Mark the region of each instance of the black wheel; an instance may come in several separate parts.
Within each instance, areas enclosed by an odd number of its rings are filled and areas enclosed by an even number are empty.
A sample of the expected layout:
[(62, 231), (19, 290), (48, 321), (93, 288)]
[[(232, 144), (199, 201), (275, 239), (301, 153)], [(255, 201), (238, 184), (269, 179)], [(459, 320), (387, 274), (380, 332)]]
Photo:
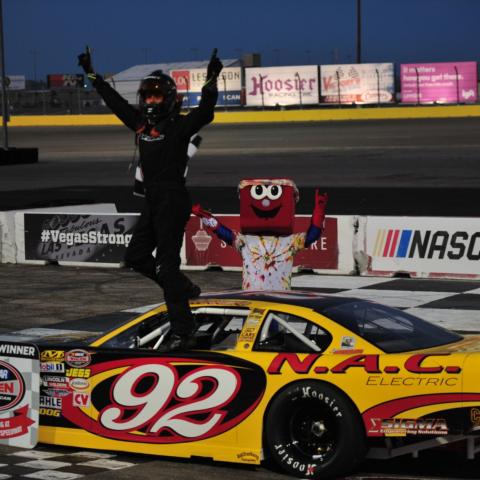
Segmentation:
[(364, 430), (359, 414), (354, 409), (347, 397), (329, 385), (313, 381), (303, 381), (290, 385), (274, 399), (268, 412), (265, 424), (265, 440), (270, 454), (277, 464), (289, 473), (301, 478), (332, 478), (354, 468), (358, 462), (362, 460), (366, 451), (366, 442)]

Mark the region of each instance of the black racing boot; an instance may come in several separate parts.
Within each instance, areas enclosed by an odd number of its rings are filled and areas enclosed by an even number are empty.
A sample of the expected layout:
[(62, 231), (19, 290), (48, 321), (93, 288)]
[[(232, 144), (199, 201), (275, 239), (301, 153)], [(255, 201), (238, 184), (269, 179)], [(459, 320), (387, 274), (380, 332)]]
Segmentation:
[(201, 292), (201, 290), (199, 286), (193, 283), (192, 282), (188, 288), (187, 293), (188, 298), (191, 299), (197, 298), (200, 296)]

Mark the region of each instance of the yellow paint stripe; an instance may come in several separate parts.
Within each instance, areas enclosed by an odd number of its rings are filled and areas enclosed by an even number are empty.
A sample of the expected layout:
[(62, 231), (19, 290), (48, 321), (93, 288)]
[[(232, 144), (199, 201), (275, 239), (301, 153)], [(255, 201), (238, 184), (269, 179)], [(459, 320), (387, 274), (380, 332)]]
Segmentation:
[[(292, 122), (319, 121), (375, 120), (419, 118), (445, 118), (480, 117), (480, 105), (451, 105), (449, 106), (426, 106), (367, 108), (344, 108), (338, 109), (334, 108), (299, 110), (257, 111), (216, 111), (214, 123), (219, 124)], [(54, 126), (81, 126), (118, 125), (122, 124), (117, 117), (111, 114), (100, 114), (96, 115), (54, 115), (46, 116), (40, 115), (12, 116), (8, 126), (17, 127)]]

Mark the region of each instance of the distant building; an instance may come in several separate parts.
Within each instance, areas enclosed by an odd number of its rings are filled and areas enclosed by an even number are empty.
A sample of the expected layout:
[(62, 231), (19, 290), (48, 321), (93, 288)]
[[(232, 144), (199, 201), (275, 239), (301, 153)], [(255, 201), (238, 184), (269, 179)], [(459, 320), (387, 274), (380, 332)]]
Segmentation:
[[(131, 104), (138, 104), (137, 91), (141, 80), (155, 70), (160, 70), (169, 75), (171, 70), (186, 70), (202, 68), (206, 68), (208, 64), (209, 60), (202, 61), (180, 62), (169, 63), (151, 64), (137, 65), (116, 74), (107, 79), (116, 90), (121, 95)], [(223, 67), (239, 67), (243, 65), (240, 59), (222, 59)]]

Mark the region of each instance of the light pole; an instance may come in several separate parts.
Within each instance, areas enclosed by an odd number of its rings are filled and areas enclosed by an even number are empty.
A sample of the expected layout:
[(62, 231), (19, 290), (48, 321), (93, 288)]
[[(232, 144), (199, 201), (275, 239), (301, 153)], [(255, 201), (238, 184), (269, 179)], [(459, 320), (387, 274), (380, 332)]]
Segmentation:
[(356, 22), (357, 26), (356, 31), (356, 64), (360, 64), (362, 60), (361, 51), (361, 0), (356, 0)]
[(302, 99), (302, 81), (300, 76), (298, 72), (296, 72), (295, 75), (297, 78), (298, 83), (299, 97), (300, 106), (301, 110), (303, 108)]
[(8, 115), (9, 117), (8, 107), (6, 85), (5, 65), (4, 58), (4, 45), (3, 22), (3, 9), (2, 0), (0, 0), (0, 64), (2, 91), (2, 117), (3, 121), (4, 143), (4, 149), (8, 151)]
[(30, 53), (32, 55), (33, 59), (33, 79), (36, 83), (37, 79), (37, 57), (39, 53), (37, 50), (31, 50)]
[(144, 54), (144, 60), (145, 64), (148, 64), (148, 58), (150, 50), (150, 48), (143, 48), (141, 49)]

